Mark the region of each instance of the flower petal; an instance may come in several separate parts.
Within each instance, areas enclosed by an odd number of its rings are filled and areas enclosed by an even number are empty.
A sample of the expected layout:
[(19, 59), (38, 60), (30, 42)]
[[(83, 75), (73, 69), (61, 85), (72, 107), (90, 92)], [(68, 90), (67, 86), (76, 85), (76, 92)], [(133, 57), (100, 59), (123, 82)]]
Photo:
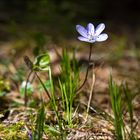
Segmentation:
[(96, 28), (95, 32), (95, 36), (101, 35), (99, 34), (105, 29), (105, 25), (106, 24), (103, 23), (99, 24)]
[(80, 36), (77, 38), (81, 41), (88, 42), (90, 42), (89, 39), (82, 36)]
[(80, 36), (77, 38), (81, 41), (92, 43), (93, 43), (97, 40), (93, 39), (91, 40), (82, 36)]
[(96, 38), (96, 39), (97, 42), (101, 42), (106, 40), (108, 37), (108, 35), (104, 33), (100, 35)]
[(94, 25), (91, 23), (90, 22), (87, 26), (87, 30), (88, 34), (93, 35), (94, 35)]
[(76, 29), (78, 33), (84, 37), (87, 37), (87, 31), (84, 27), (80, 25), (76, 25)]

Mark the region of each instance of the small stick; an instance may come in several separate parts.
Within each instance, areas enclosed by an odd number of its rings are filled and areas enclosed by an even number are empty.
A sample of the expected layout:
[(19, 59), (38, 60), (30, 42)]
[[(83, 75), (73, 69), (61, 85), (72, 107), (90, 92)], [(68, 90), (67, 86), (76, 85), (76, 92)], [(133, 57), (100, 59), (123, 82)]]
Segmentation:
[(27, 106), (28, 99), (27, 92), (27, 88), (29, 80), (30, 77), (33, 71), (33, 64), (29, 58), (28, 56), (24, 56), (24, 61), (26, 65), (30, 70), (30, 71), (27, 78), (25, 87), (25, 91), (24, 96), (25, 106)]
[(88, 116), (90, 106), (93, 93), (93, 91), (95, 83), (95, 73), (93, 73), (92, 82), (90, 93), (89, 100), (88, 101), (87, 112), (86, 121)]
[(25, 88), (24, 99), (24, 103), (26, 107), (27, 105), (28, 99), (27, 92), (27, 88), (29, 80), (30, 77), (33, 71), (31, 70), (28, 75), (26, 82)]

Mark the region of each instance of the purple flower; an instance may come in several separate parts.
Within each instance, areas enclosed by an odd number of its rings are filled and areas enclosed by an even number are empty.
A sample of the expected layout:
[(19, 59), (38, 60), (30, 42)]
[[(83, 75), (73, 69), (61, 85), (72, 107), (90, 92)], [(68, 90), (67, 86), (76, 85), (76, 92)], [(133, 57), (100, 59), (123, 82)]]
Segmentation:
[(33, 140), (31, 131), (30, 131), (26, 125), (24, 126), (27, 132), (27, 134), (29, 138), (29, 140)]
[(27, 132), (29, 139), (29, 140), (33, 140), (31, 132)]
[(92, 43), (97, 42), (95, 41), (100, 42), (105, 41), (108, 37), (109, 36), (105, 33), (101, 33), (103, 34), (100, 33), (105, 29), (105, 24), (103, 23), (99, 24), (95, 29), (94, 26), (92, 23), (89, 23), (85, 29), (84, 27), (80, 25), (76, 25), (76, 28), (77, 32), (82, 36), (80, 36), (77, 38), (81, 41)]

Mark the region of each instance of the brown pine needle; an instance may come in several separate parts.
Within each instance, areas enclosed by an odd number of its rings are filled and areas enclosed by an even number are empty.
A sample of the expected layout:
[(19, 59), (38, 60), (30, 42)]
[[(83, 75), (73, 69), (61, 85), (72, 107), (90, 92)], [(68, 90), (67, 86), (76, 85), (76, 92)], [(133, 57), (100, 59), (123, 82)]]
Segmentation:
[(92, 79), (92, 83), (90, 93), (89, 100), (88, 101), (87, 112), (86, 121), (88, 117), (88, 114), (90, 106), (93, 93), (93, 91), (95, 83), (95, 73), (93, 71)]

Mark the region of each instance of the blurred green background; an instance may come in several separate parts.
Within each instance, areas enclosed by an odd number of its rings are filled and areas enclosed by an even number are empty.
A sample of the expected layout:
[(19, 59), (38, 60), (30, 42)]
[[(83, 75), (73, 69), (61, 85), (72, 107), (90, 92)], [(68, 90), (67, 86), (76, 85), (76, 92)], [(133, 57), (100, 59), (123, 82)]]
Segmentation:
[(81, 24), (85, 25), (89, 22), (95, 23), (95, 25), (101, 22), (105, 22), (107, 26), (107, 30), (110, 32), (122, 33), (125, 30), (129, 34), (135, 38), (137, 34), (140, 35), (139, 31), (140, 25), (140, 17), (139, 19), (140, 11), (140, 5), (138, 0), (115, 0), (117, 1), (109, 0), (85, 0), (87, 1), (81, 0), (0, 0), (0, 40), (3, 40), (19, 36), (24, 33), (29, 33), (30, 31), (39, 32), (37, 31), (53, 36), (55, 40), (61, 36), (65, 38), (73, 38), (75, 33), (75, 24)]

